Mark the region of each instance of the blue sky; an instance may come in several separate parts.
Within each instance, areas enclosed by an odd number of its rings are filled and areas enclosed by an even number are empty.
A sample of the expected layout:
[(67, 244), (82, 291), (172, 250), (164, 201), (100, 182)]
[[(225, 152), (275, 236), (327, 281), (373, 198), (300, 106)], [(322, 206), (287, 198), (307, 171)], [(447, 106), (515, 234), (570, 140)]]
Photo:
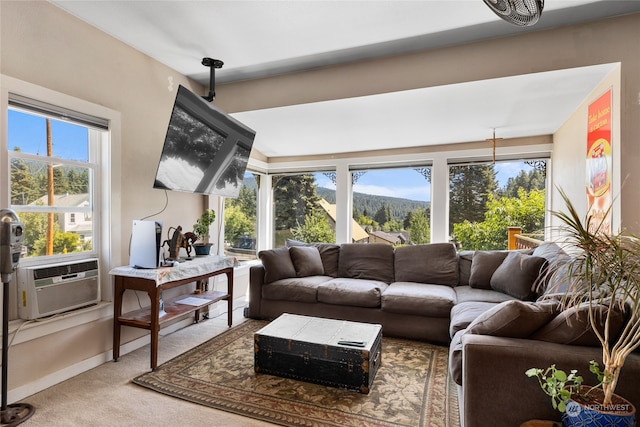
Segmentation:
[[(430, 185), (419, 173), (410, 168), (408, 169), (396, 169), (374, 170), (366, 173), (359, 177), (353, 188), (355, 192), (375, 195), (395, 197), (421, 201), (430, 201)], [(521, 170), (528, 170), (531, 168), (519, 161), (511, 162), (496, 162), (495, 168), (500, 186), (504, 186), (509, 177), (516, 177)], [(321, 173), (315, 174), (317, 186), (335, 189), (335, 186), (330, 179)]]
[[(46, 139), (46, 125), (43, 117), (30, 114), (15, 110), (9, 109), (8, 143), (10, 152), (19, 147), (22, 152), (46, 156), (47, 152)], [(73, 160), (88, 161), (88, 128), (74, 124), (52, 119), (51, 124), (53, 151), (54, 156)]]

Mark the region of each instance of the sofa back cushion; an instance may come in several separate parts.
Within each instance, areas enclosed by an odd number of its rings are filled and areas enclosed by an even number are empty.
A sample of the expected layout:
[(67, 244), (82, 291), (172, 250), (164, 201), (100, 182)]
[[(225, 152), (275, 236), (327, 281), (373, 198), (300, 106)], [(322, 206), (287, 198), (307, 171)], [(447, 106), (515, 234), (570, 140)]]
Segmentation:
[(468, 286), (471, 272), (472, 261), (475, 251), (469, 250), (463, 250), (458, 253), (458, 274), (459, 278), (458, 285), (463, 286)]
[(313, 246), (317, 247), (319, 251), (322, 262), (325, 275), (333, 277), (338, 277), (338, 266), (340, 250), (340, 246), (335, 244), (321, 243), (314, 243)]
[(378, 243), (368, 244), (362, 244), (350, 243), (341, 245), (338, 266), (338, 277), (347, 278), (376, 280), (384, 282), (388, 284), (394, 280), (394, 251), (391, 245)]
[(265, 274), (264, 283), (270, 283), (282, 279), (296, 277), (296, 271), (290, 256), (289, 248), (284, 247), (280, 248), (260, 251), (258, 255), (265, 269)]
[(317, 275), (324, 275), (324, 270), (322, 260), (318, 248), (313, 246), (294, 246), (289, 249), (291, 259), (295, 269), (297, 277), (305, 277)]
[(404, 246), (398, 247), (395, 251), (395, 282), (413, 282), (454, 286), (458, 285), (458, 264), (457, 253), (454, 245), (450, 243), (434, 243), (428, 244)]

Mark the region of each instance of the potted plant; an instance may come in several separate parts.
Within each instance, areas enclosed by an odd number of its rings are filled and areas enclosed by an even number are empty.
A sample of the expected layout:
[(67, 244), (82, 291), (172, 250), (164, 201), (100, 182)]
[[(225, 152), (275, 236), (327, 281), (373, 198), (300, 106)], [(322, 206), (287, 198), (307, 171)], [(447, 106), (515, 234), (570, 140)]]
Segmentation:
[(216, 216), (215, 211), (211, 209), (206, 209), (193, 226), (193, 232), (197, 239), (193, 245), (196, 255), (209, 255), (212, 244), (208, 242), (209, 236), (209, 229), (211, 225), (215, 220)]
[[(564, 310), (576, 310), (580, 307), (586, 310), (589, 323), (602, 348), (603, 372), (595, 361), (591, 362), (590, 369), (598, 378), (599, 385), (589, 387), (581, 385), (582, 378), (573, 371), (569, 376), (554, 369), (545, 371), (535, 368), (528, 370), (526, 375), (539, 377), (543, 391), (550, 387), (548, 377), (555, 377), (559, 380), (556, 385), (560, 385), (564, 377), (570, 378), (571, 386), (564, 391), (556, 390), (551, 399), (560, 399), (566, 404), (562, 405), (555, 400), (553, 406), (561, 410), (566, 409), (563, 419), (563, 425), (568, 426), (586, 412), (583, 408), (602, 409), (601, 413), (609, 414), (608, 409), (630, 409), (627, 413), (619, 414), (620, 421), (608, 421), (611, 426), (635, 426), (635, 408), (627, 401), (614, 394), (621, 371), (627, 357), (640, 346), (640, 239), (630, 233), (620, 232), (610, 235), (603, 232), (602, 222), (598, 222), (588, 215), (583, 222), (565, 192), (559, 191), (568, 209), (568, 213), (552, 212), (564, 224), (559, 228), (566, 239), (566, 249), (572, 255), (567, 259), (560, 260), (549, 269), (553, 285), (550, 292), (562, 290), (561, 305)], [(612, 331), (613, 318), (623, 312), (627, 323), (618, 331)], [(577, 404), (586, 403), (587, 407), (572, 407), (570, 412), (566, 403), (570, 397)], [(585, 423), (579, 425), (596, 425)], [(605, 416), (599, 413), (597, 417)]]

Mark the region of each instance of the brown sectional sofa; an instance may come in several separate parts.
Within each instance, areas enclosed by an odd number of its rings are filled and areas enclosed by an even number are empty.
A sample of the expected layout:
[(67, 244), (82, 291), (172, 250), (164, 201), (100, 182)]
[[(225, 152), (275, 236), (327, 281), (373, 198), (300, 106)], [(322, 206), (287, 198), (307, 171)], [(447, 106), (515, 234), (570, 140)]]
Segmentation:
[[(524, 372), (531, 367), (545, 367), (553, 363), (564, 369), (578, 368), (588, 378), (588, 361), (602, 359), (598, 344), (578, 317), (569, 322), (555, 300), (542, 295), (545, 289), (542, 271), (564, 252), (556, 245), (548, 242), (531, 251), (465, 251), (457, 253), (453, 245), (445, 243), (397, 247), (381, 244), (302, 244), (289, 242), (289, 247), (260, 252), (261, 265), (251, 266), (248, 317), (272, 320), (284, 312), (383, 324), (383, 335), (428, 341), (450, 346), (450, 374), (458, 385), (461, 418), (464, 426), (516, 426), (529, 419), (560, 419), (535, 381), (525, 377)], [(636, 406), (640, 405), (640, 388), (633, 387), (635, 378), (640, 378), (640, 355), (634, 354), (627, 360), (618, 390)]]

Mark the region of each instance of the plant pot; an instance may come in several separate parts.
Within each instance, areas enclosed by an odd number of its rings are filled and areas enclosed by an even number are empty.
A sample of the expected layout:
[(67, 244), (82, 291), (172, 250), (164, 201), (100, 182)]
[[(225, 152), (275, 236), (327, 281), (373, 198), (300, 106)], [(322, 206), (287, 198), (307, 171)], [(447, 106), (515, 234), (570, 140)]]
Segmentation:
[[(602, 404), (604, 394), (601, 388), (592, 390), (589, 394), (589, 399), (585, 400), (579, 398), (573, 399), (567, 404), (565, 412), (562, 417), (563, 427), (586, 427), (595, 426), (628, 427), (635, 427), (635, 406), (625, 399), (619, 396), (614, 394), (610, 408), (605, 408)], [(582, 385), (581, 391), (584, 392), (591, 387)]]
[(213, 244), (211, 243), (207, 243), (205, 244), (201, 243), (199, 244), (194, 244), (193, 247), (197, 256), (208, 255), (210, 254), (210, 250)]

